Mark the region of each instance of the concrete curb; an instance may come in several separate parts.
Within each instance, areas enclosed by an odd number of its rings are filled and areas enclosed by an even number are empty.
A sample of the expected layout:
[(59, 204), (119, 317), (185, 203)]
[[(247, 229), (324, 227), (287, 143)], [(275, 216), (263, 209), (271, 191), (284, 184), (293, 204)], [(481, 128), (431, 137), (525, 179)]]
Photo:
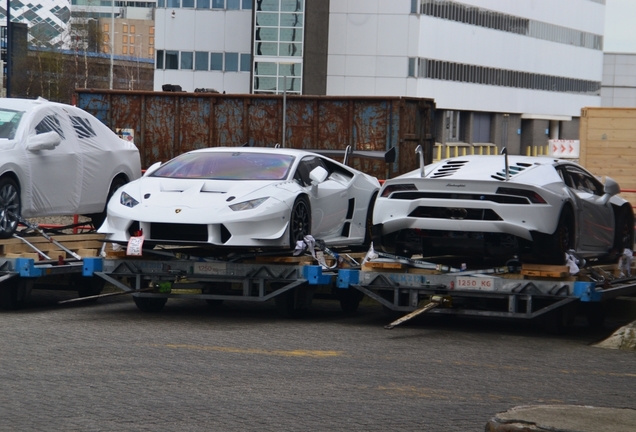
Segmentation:
[(519, 406), (498, 414), (488, 422), (485, 428), (485, 432), (533, 432), (537, 431), (556, 432), (633, 432), (636, 428), (636, 410), (629, 409), (568, 405), (545, 405), (541, 406)]

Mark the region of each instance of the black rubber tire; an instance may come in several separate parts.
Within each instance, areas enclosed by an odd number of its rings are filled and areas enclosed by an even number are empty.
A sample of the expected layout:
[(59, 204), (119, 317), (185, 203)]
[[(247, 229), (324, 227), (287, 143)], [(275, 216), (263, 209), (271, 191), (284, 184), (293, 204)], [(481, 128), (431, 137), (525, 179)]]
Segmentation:
[(541, 250), (535, 251), (544, 259), (540, 260), (545, 264), (561, 265), (565, 263), (565, 255), (567, 251), (574, 248), (574, 238), (575, 228), (574, 215), (570, 206), (566, 206), (562, 210), (556, 230), (552, 235), (546, 236), (544, 243), (537, 245)]
[(104, 222), (106, 218), (107, 214), (107, 209), (108, 203), (110, 199), (118, 189), (128, 183), (126, 179), (120, 176), (114, 178), (109, 189), (109, 190), (103, 212), (87, 215), (91, 220), (93, 227), (97, 230)]
[(75, 282), (77, 288), (78, 296), (81, 298), (93, 296), (101, 294), (102, 291), (105, 285), (105, 280), (101, 278), (97, 277), (87, 278), (89, 277), (78, 277)]
[(354, 314), (358, 309), (361, 301), (364, 295), (358, 290), (349, 288), (350, 289), (339, 290), (338, 298), (340, 303), (341, 309), (347, 314)]
[(377, 196), (377, 192), (372, 195), (371, 200), (369, 204), (365, 221), (365, 235), (363, 243), (363, 246), (369, 247), (373, 239), (373, 213), (376, 200)]
[(225, 300), (210, 299), (206, 299), (205, 301), (210, 308), (217, 308), (221, 307), (224, 301)]
[(160, 312), (163, 308), (167, 302), (167, 298), (163, 298), (141, 297), (133, 296), (134, 301), (139, 310), (149, 313), (153, 313)]
[(4, 177), (0, 179), (0, 238), (9, 238), (13, 236), (18, 226), (18, 222), (16, 218), (12, 218), (8, 213), (9, 211), (17, 215), (21, 215), (21, 208), (20, 189), (17, 183), (10, 177)]
[(290, 215), (289, 233), (290, 237), (290, 248), (294, 249), (297, 241), (302, 240), (307, 235), (311, 234), (311, 211), (309, 202), (307, 198), (303, 196), (297, 198), (292, 208)]
[(625, 248), (632, 249), (634, 248), (634, 216), (633, 212), (629, 206), (629, 203), (615, 210), (616, 212), (617, 210), (615, 231), (614, 248), (620, 256)]
[(27, 286), (27, 281), (18, 277), (15, 277), (4, 282), (0, 287), (0, 308), (7, 310), (18, 310), (23, 308), (28, 300), (29, 294), (29, 290)]
[[(304, 318), (308, 315), (314, 292), (304, 287), (296, 287), (274, 297), (275, 305), (277, 310), (280, 315), (286, 318), (299, 319)], [(278, 288), (274, 284), (273, 288)], [(284, 286), (283, 284), (278, 287)]]

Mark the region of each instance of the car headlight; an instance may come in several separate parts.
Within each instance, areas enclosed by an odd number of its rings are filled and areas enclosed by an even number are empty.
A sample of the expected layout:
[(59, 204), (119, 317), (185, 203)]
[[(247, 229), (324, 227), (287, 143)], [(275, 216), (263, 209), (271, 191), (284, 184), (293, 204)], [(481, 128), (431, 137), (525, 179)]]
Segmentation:
[(131, 208), (139, 204), (139, 202), (131, 196), (125, 192), (122, 192), (120, 198), (120, 203), (125, 206)]
[(258, 207), (259, 206), (268, 199), (267, 197), (265, 198), (261, 198), (243, 202), (228, 206), (234, 211), (239, 211), (253, 209)]

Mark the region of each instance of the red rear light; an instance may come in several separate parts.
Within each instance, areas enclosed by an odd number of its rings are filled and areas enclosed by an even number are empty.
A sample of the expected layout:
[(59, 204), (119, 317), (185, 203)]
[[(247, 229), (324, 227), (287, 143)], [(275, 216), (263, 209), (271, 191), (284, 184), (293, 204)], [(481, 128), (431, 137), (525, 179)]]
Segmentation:
[(506, 195), (519, 196), (527, 198), (531, 203), (536, 204), (547, 204), (547, 202), (537, 193), (535, 191), (523, 189), (509, 188), (503, 188), (501, 187), (497, 189), (496, 193)]
[(393, 192), (406, 191), (410, 191), (417, 190), (417, 187), (413, 184), (396, 184), (394, 185), (390, 185), (385, 188), (382, 192), (381, 197), (387, 197), (393, 193)]

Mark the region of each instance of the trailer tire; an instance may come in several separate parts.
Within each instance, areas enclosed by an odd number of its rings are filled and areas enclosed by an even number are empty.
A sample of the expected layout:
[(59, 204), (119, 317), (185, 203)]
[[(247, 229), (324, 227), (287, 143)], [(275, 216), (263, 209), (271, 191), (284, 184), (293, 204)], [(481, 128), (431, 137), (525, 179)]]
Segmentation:
[(354, 314), (358, 309), (361, 301), (363, 297), (363, 293), (357, 290), (349, 288), (344, 290), (339, 290), (338, 297), (340, 304), (342, 310), (347, 314)]
[(4, 286), (0, 286), (0, 308), (7, 310), (18, 310), (24, 307), (30, 295), (31, 288), (26, 280), (15, 277), (5, 282)]
[(86, 277), (81, 277), (76, 279), (75, 284), (77, 288), (78, 295), (80, 298), (93, 296), (101, 294), (102, 291), (105, 285), (105, 280), (101, 278), (95, 277), (90, 278)]
[(143, 312), (150, 313), (156, 313), (161, 311), (167, 302), (167, 298), (138, 297), (134, 295), (133, 299), (135, 303), (139, 310)]

